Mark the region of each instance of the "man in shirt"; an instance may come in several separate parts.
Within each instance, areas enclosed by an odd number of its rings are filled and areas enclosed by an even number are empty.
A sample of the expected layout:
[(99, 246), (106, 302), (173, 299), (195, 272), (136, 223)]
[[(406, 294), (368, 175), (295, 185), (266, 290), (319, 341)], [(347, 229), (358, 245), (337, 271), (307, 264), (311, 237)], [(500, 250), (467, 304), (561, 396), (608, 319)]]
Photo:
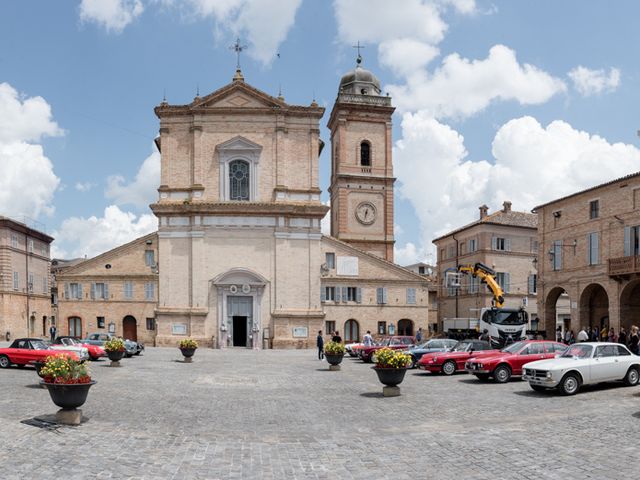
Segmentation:
[(589, 336), (586, 331), (586, 329), (584, 326), (581, 331), (578, 334), (577, 338), (578, 342), (585, 342), (589, 340)]
[(322, 330), (318, 331), (317, 339), (318, 355), (318, 359), (321, 360), (324, 358), (324, 351), (323, 353), (324, 345), (324, 339), (322, 335)]
[(363, 343), (365, 347), (372, 346), (373, 344), (373, 339), (369, 330), (368, 330), (364, 336), (363, 341)]

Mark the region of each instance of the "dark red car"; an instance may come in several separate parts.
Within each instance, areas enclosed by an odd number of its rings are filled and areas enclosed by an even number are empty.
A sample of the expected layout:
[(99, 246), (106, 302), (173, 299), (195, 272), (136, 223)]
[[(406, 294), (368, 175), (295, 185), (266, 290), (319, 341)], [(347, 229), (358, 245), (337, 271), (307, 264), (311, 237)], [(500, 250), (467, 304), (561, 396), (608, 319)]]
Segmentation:
[(480, 357), (494, 355), (501, 351), (493, 349), (488, 341), (476, 340), (469, 339), (460, 341), (449, 352), (436, 352), (423, 355), (418, 364), (418, 368), (434, 373), (443, 373), (446, 375), (451, 375), (457, 371), (463, 371), (467, 360), (473, 357), (477, 358)]
[(527, 363), (538, 360), (553, 358), (567, 348), (566, 345), (556, 342), (537, 340), (528, 340), (514, 343), (494, 355), (477, 358), (472, 358), (465, 363), (465, 370), (474, 375), (481, 380), (485, 380), (492, 376), (497, 383), (505, 383), (513, 376), (522, 376), (522, 366)]
[(34, 338), (21, 338), (16, 340), (7, 348), (0, 348), (0, 368), (8, 368), (11, 364), (15, 364), (20, 367), (23, 367), (37, 361), (44, 361), (46, 357), (62, 353), (66, 353), (77, 360), (78, 356), (73, 352), (66, 352), (62, 350), (51, 350), (48, 346), (42, 339)]
[(370, 363), (372, 360), (372, 356), (376, 350), (387, 347), (396, 350), (405, 350), (414, 345), (416, 339), (412, 336), (392, 336), (383, 339), (379, 344), (360, 348), (358, 355), (365, 363)]

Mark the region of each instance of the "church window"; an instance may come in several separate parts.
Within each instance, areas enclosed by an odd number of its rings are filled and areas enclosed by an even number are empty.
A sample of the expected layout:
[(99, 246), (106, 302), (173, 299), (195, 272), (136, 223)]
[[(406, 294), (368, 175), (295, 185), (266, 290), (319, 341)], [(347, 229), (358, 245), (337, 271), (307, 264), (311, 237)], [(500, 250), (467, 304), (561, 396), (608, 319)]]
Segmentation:
[(360, 148), (360, 162), (361, 166), (371, 166), (370, 145), (367, 141), (361, 143)]
[(229, 176), (230, 200), (243, 201), (247, 201), (250, 199), (249, 192), (249, 188), (250, 170), (248, 162), (241, 160), (235, 160), (229, 163)]

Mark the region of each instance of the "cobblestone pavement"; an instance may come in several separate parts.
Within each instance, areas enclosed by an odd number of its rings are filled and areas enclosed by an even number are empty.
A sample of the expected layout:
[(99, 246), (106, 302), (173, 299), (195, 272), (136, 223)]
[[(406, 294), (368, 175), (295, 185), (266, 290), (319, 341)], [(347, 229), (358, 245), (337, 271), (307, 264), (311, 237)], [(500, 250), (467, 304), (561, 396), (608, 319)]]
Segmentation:
[(445, 377), (410, 370), (404, 380), (401, 397), (383, 398), (377, 377), (369, 366), (346, 357), (340, 372), (329, 372), (327, 363), (315, 360), (315, 351), (198, 350), (192, 364), (182, 363), (178, 349), (148, 348), (143, 356), (123, 360), (123, 369), (108, 368), (105, 360), (91, 364), (96, 381), (82, 410), (89, 421), (78, 427), (62, 427), (57, 433), (22, 424), (20, 420), (56, 412), (46, 390), (39, 388), (33, 368), (0, 370), (0, 479), (240, 479), (366, 479), (377, 478), (410, 479), (629, 479), (638, 477), (638, 432), (640, 428), (640, 388), (627, 388), (613, 384), (589, 389), (573, 397), (532, 392), (524, 381), (513, 381), (504, 385), (481, 383), (463, 374)]

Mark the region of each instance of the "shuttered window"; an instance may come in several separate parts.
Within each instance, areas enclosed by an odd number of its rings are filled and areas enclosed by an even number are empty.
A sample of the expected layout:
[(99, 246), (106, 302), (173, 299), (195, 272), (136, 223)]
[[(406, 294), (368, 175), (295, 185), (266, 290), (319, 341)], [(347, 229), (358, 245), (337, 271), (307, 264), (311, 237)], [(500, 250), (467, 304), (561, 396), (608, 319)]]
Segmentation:
[(132, 299), (133, 297), (133, 283), (130, 281), (125, 281), (123, 287), (123, 294), (125, 299)]
[(528, 276), (528, 293), (531, 294), (536, 294), (537, 292), (537, 276), (536, 274), (532, 274)]
[(597, 232), (593, 232), (588, 235), (588, 249), (587, 254), (588, 258), (587, 259), (588, 265), (595, 265), (599, 263), (599, 237)]
[(387, 288), (385, 287), (378, 287), (376, 291), (377, 303), (380, 304), (387, 304)]
[(552, 247), (552, 266), (555, 271), (562, 269), (562, 240), (554, 240)]
[(155, 298), (155, 283), (153, 282), (146, 282), (145, 285), (145, 299), (148, 300), (154, 300)]
[(19, 272), (13, 272), (13, 288), (14, 290), (18, 290), (19, 288)]

